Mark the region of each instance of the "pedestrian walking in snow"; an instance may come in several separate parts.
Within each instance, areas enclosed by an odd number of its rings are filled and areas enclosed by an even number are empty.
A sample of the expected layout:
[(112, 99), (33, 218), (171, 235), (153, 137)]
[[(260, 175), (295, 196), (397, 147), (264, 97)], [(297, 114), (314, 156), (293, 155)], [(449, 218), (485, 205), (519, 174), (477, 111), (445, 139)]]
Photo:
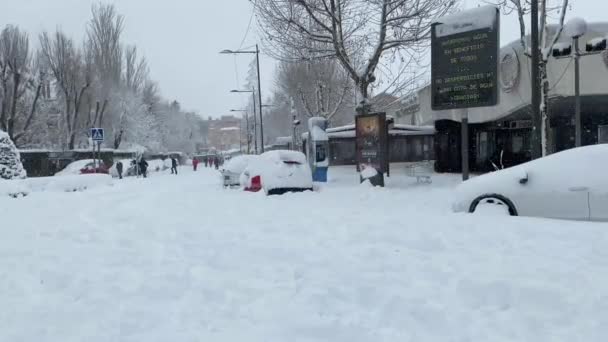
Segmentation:
[(176, 159), (172, 157), (171, 160), (172, 165), (171, 169), (171, 173), (177, 175), (178, 171), (177, 173), (177, 161)]
[(123, 178), (122, 173), (123, 175), (123, 166), (122, 162), (119, 161), (116, 165), (116, 169), (119, 176), (119, 179), (121, 179)]
[(139, 165), (140, 171), (144, 178), (147, 178), (147, 172), (148, 164), (144, 158), (142, 157), (139, 163)]
[(208, 157), (204, 157), (203, 160), (204, 160), (205, 168), (209, 167), (208, 166)]
[(195, 171), (197, 171), (197, 169), (199, 162), (197, 158), (194, 158), (192, 162), (194, 172)]

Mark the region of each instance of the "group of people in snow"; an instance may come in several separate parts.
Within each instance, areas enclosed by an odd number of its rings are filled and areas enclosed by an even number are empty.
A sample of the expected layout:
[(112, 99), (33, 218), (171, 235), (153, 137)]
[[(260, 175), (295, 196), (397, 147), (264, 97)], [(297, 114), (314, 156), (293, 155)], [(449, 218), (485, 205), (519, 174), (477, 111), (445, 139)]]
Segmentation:
[[(130, 166), (134, 169), (137, 176), (142, 176), (147, 179), (148, 171), (148, 163), (143, 156), (138, 159), (133, 159)], [(205, 167), (209, 166), (212, 167), (215, 165), (216, 169), (219, 167), (219, 159), (215, 157), (204, 158)], [(177, 159), (171, 156), (171, 174), (178, 175), (178, 168), (179, 164)], [(118, 161), (116, 164), (116, 170), (118, 174), (119, 179), (123, 179), (124, 166), (122, 162)], [(193, 170), (196, 171), (200, 162), (196, 157), (192, 161)]]

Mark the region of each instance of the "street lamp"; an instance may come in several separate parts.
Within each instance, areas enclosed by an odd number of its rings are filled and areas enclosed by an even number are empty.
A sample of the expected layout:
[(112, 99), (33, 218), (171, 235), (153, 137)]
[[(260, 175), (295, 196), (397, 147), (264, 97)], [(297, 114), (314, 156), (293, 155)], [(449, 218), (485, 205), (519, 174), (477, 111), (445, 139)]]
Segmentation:
[(587, 24), (582, 18), (572, 18), (567, 25), (567, 31), (573, 40), (575, 69), (575, 111), (575, 146), (579, 148), (582, 144), (581, 110), (580, 89), (580, 59), (579, 38), (585, 34), (587, 29)]
[[(606, 39), (596, 39), (589, 41), (586, 45), (586, 52), (581, 52), (579, 46), (579, 38), (586, 34), (587, 29), (587, 25), (584, 19), (578, 18), (572, 18), (566, 25), (566, 32), (572, 39), (572, 45), (568, 46), (564, 44), (554, 47), (552, 53), (555, 58), (569, 58), (573, 57), (575, 62), (574, 79), (575, 105), (575, 146), (578, 147), (582, 146), (581, 100), (580, 97), (580, 58), (582, 57), (601, 53), (604, 50), (606, 50)], [(574, 51), (572, 56), (573, 49)]]
[(257, 43), (254, 51), (248, 50), (231, 50), (227, 49), (220, 52), (220, 54), (255, 54), (256, 56), (257, 75), (258, 91), (258, 101), (260, 121), (260, 128), (261, 148), (261, 152), (264, 153), (264, 145), (263, 122), (262, 107), (261, 84), (260, 70), (259, 53), (259, 49)]
[[(242, 109), (244, 110), (231, 109), (230, 112), (237, 112), (244, 113), (246, 121), (246, 129), (247, 149), (247, 154), (250, 154), (251, 141), (250, 136), (250, 127), (248, 117), (248, 110)], [(242, 131), (240, 134), (241, 138), (242, 136)], [(240, 128), (243, 127), (241, 123)], [(257, 150), (257, 146), (256, 144), (256, 148)]]
[[(232, 89), (234, 90), (230, 90), (230, 93), (252, 93), (253, 105), (253, 117), (254, 143), (255, 153), (258, 154), (257, 135), (257, 129), (256, 108), (255, 110), (256, 105), (255, 92), (254, 90), (236, 90)], [(247, 118), (247, 130), (249, 131), (248, 115)]]

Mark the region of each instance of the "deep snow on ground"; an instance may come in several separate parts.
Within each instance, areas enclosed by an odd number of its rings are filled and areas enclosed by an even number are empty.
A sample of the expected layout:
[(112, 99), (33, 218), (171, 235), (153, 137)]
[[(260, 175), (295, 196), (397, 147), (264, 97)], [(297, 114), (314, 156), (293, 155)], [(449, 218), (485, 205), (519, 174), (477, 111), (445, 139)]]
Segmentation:
[(434, 176), (433, 185), (422, 185), (400, 175), (398, 166), (384, 189), (357, 184), (358, 177), (351, 168), (330, 168), (330, 182), (314, 192), (273, 197), (221, 188), (218, 171), (203, 168), (195, 173), (181, 167), (179, 177), (160, 172), (147, 179), (116, 180), (113, 186), (72, 193), (41, 192), (20, 199), (0, 198), (0, 342), (208, 341), (608, 341), (608, 224), (603, 224), (450, 213), (450, 196), (458, 176)]

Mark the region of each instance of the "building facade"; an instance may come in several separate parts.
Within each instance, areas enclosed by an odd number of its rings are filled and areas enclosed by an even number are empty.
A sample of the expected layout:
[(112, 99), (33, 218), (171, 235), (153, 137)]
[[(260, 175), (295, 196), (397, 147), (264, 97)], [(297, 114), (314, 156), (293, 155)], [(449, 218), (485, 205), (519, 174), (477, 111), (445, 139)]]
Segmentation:
[(220, 151), (224, 151), (241, 148), (241, 135), (242, 131), (241, 127), (242, 123), (241, 118), (234, 116), (223, 116), (218, 119), (209, 119), (208, 138), (208, 147)]

